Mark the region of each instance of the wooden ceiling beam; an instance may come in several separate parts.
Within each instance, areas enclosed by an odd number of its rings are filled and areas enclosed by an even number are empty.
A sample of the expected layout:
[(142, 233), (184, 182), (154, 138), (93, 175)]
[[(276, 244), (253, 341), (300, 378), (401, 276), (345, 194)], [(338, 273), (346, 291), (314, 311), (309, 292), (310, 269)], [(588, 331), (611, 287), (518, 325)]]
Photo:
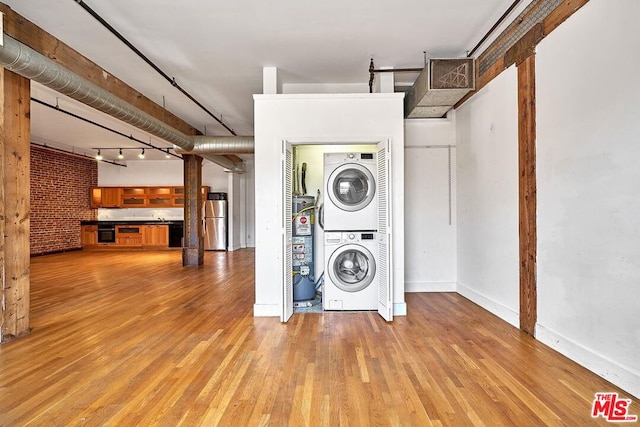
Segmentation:
[(199, 135), (202, 133), (180, 118), (171, 113), (96, 64), (27, 19), (20, 15), (4, 4), (0, 2), (0, 10), (4, 15), (4, 32), (19, 41), (71, 71), (161, 121), (187, 135)]

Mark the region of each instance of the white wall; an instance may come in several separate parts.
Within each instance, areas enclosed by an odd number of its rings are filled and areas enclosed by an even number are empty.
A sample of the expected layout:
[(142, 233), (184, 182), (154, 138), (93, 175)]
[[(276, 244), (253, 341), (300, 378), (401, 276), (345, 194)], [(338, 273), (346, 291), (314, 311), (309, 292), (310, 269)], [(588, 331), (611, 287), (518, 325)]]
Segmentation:
[(332, 145), (337, 143), (348, 144), (362, 142), (372, 143), (390, 138), (392, 142), (393, 234), (394, 311), (398, 314), (405, 312), (404, 295), (404, 224), (403, 220), (404, 214), (403, 98), (403, 94), (347, 94), (343, 95), (254, 95), (255, 113), (255, 161), (256, 247), (255, 267), (256, 271), (256, 288), (254, 316), (280, 316), (282, 309), (283, 260), (282, 221), (283, 197), (280, 181), (282, 139), (297, 143), (310, 143)]
[[(429, 292), (456, 291), (456, 173), (455, 122), (451, 119), (405, 119), (405, 288), (407, 292)], [(451, 160), (451, 187), (449, 187), (449, 164)]]
[(538, 256), (538, 321), (536, 337), (640, 398), (640, 171), (638, 161), (640, 157), (640, 82), (638, 78), (640, 43), (637, 19), (640, 15), (640, 2), (633, 0), (592, 0), (539, 44), (536, 58), (537, 92)]
[(519, 325), (519, 251), (518, 227), (517, 82), (516, 69), (511, 66), (456, 111), (457, 177), (457, 232), (458, 292), (512, 324)]

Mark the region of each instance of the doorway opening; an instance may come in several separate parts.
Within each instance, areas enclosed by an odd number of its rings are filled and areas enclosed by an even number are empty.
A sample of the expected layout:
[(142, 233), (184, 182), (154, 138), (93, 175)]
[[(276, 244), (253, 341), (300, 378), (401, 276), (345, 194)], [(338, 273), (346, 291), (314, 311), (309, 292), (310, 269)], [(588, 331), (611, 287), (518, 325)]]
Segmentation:
[(377, 310), (386, 320), (392, 320), (392, 292), (389, 274), (391, 262), (391, 222), (389, 181), (391, 160), (389, 140), (373, 142), (369, 141), (328, 142), (308, 141), (299, 142), (283, 141), (282, 178), (283, 213), (283, 262), (282, 322), (287, 321), (293, 313), (316, 313), (328, 311)]

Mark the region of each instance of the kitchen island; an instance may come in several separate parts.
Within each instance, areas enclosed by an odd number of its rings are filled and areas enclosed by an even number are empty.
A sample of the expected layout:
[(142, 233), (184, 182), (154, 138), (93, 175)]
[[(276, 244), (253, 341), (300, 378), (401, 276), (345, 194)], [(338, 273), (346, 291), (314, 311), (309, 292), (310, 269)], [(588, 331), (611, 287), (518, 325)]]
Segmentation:
[(126, 248), (149, 249), (166, 249), (182, 247), (183, 226), (183, 220), (94, 220), (90, 221), (81, 221), (81, 242), (83, 248), (105, 248), (122, 249)]

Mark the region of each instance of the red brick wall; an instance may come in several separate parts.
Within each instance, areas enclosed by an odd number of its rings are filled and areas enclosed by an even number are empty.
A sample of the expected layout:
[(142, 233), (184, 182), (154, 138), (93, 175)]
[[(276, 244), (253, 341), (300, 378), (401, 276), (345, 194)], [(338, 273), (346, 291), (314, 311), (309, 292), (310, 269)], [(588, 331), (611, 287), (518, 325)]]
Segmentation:
[(97, 165), (96, 161), (75, 156), (31, 145), (31, 203), (30, 240), (31, 256), (54, 252), (76, 249), (81, 247), (81, 238), (80, 220), (97, 219), (97, 211), (90, 209), (90, 188), (97, 185)]

